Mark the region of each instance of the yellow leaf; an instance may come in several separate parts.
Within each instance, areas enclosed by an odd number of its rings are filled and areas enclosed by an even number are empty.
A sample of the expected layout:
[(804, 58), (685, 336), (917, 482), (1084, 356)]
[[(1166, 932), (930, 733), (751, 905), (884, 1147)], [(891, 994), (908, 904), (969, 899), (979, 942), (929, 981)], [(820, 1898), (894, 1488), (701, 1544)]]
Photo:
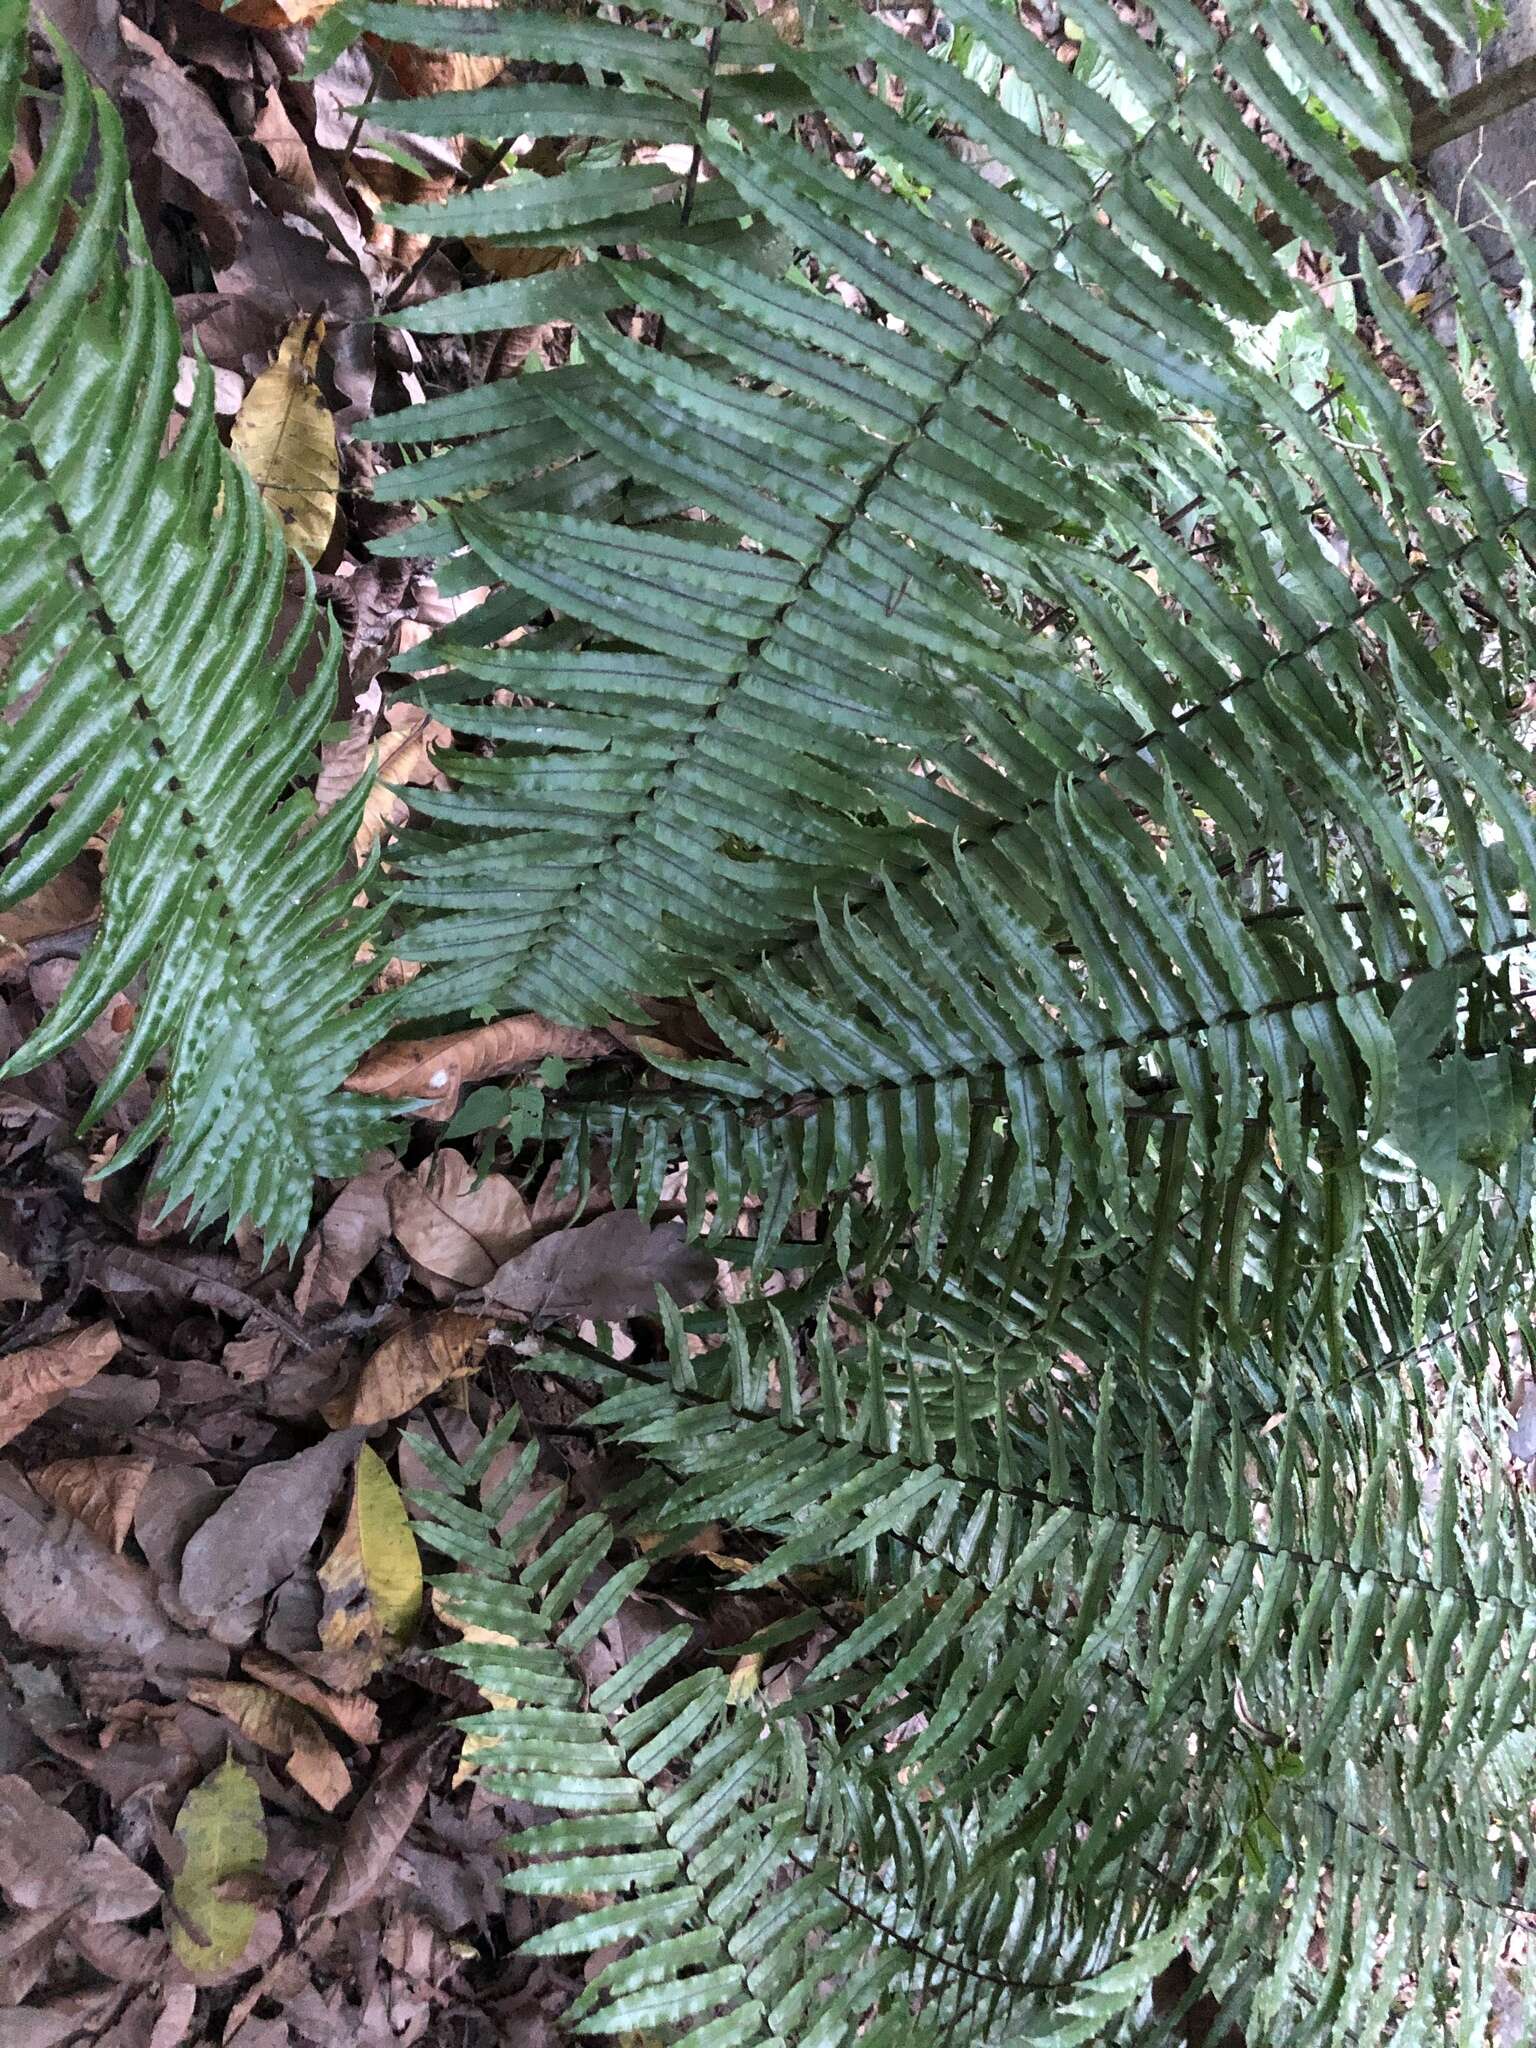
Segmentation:
[(753, 1695), (760, 1684), (764, 1658), (761, 1652), (744, 1653), (738, 1660), (729, 1675), (727, 1696), (730, 1704), (739, 1705)]
[(419, 1620), (423, 1582), (419, 1554), (399, 1490), (379, 1456), (365, 1445), (358, 1456), (353, 1497), (343, 1533), (318, 1575), (325, 1594), (319, 1634), (327, 1649), (338, 1652), (360, 1650), (376, 1670), (411, 1637)]
[(256, 1926), (258, 1907), (253, 1901), (235, 1895), (234, 1880), (260, 1876), (266, 1859), (266, 1835), (259, 1792), (249, 1771), (231, 1758), (187, 1796), (174, 1828), (184, 1860), (173, 1882), (167, 1920), (172, 1949), (193, 1976), (214, 1977), (239, 1962)]
[(313, 565), (323, 555), (335, 522), (339, 484), (339, 462), (334, 421), (314, 376), (325, 323), (317, 317), (295, 320), (282, 341), (275, 364), (256, 378), (237, 414), (231, 434), (231, 448), (257, 484), (264, 502), (274, 511), (291, 546)]

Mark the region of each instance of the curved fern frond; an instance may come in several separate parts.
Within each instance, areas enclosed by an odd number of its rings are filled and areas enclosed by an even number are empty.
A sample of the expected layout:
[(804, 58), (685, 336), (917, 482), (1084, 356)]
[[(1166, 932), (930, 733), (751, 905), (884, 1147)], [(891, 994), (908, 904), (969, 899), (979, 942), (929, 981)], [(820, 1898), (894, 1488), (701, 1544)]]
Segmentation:
[[(988, 1383), (986, 1351), (955, 1357), (947, 1378), (880, 1343), (803, 1359), (787, 1335), (758, 1350), (733, 1326), (722, 1349), (695, 1356), (677, 1330), (669, 1380), (586, 1352), (563, 1368), (610, 1391), (592, 1413), (661, 1469), (636, 1519), (679, 1540), (707, 1523), (767, 1532), (771, 1545), (740, 1586), (844, 1583), (860, 1617), (820, 1657), (791, 1710), (837, 1717), (836, 1749), (818, 1760), (834, 1793), (866, 1814), (868, 1857), (897, 1923), (905, 1901), (932, 1938), (971, 1897), (955, 1871), (938, 1887), (924, 1880), (924, 1808), (944, 1810), (978, 1901), (1027, 1899), (1009, 1926), (1011, 1963), (1026, 1977), (1050, 1954), (1067, 1957), (1108, 1900), (1143, 1937), (1201, 1903), (1191, 1941), (1235, 2018), (1262, 2038), (1283, 2013), (1296, 2040), (1383, 2039), (1490, 1995), (1500, 1941), (1529, 1911), (1525, 1670), (1536, 1634), (1535, 1527), (1526, 1496), (1503, 1476), (1499, 1392), (1486, 1384), (1484, 1347), (1443, 1338), (1397, 1358), (1365, 1348), (1370, 1381), (1331, 1391), (1326, 1354), (1300, 1344), (1271, 1431), (1252, 1408), (1238, 1361), (1207, 1377), (1171, 1421), (1130, 1381), (1045, 1359)], [(1349, 1914), (1326, 1915), (1328, 1889), (1348, 1888)], [(1328, 1923), (1319, 1953), (1307, 1941), (1320, 1912)]]
[[(623, 89), (594, 89), (596, 136), (671, 104), (705, 170), (667, 200), (651, 162), (530, 174), (453, 202), (439, 225), (523, 245), (555, 232), (593, 257), (573, 270), (397, 316), (408, 325), (563, 313), (578, 329), (580, 362), (373, 424), (379, 439), (458, 444), (398, 471), (389, 488), (438, 507), (407, 544), (468, 551), (446, 573), (505, 588), (418, 660), (466, 743), (404, 856), (416, 1012), (524, 1004), (576, 1022), (696, 985), (724, 1056), (671, 1069), (688, 1092), (623, 1110), (615, 1137), (643, 1201), (679, 1146), (700, 1189), (760, 1194), (771, 1219), (870, 1176), (875, 1202), (918, 1219), (925, 1248), (1080, 1260), (1108, 1237), (1193, 1208), (1228, 1218), (1226, 1261), (1242, 1266), (1251, 1182), (1271, 1147), (1339, 1314), (1374, 1181), (1409, 1158), (1455, 1227), (1470, 1180), (1502, 1166), (1529, 1108), (1528, 1079), (1494, 1048), (1516, 1017), (1503, 964), (1523, 949), (1536, 852), (1506, 691), (1531, 665), (1526, 477), (1536, 443), (1530, 372), (1473, 247), (1438, 216), (1485, 402), (1475, 406), (1367, 257), (1364, 294), (1434, 430), (1424, 437), (1377, 358), (1276, 257), (1285, 233), (1330, 245), (1326, 211), (1411, 147), (1402, 84), (1350, 9), (1329, 8), (1326, 36), (1265, 0), (1219, 30), (1183, 7), (1156, 7), (1149, 37), (1092, 7), (1093, 63), (1066, 70), (995, 0), (967, 0), (968, 62), (940, 64), (847, 1), (827, 30), (782, 42), (766, 25), (655, 19), (601, 34)], [(484, 12), (469, 32), (436, 10), (381, 10), (396, 31), (554, 52), (567, 29)], [(1432, 1157), (1422, 1105), (1463, 1082), (1488, 1128), (1465, 1160)], [(802, 112), (822, 109), (883, 175), (850, 178), (796, 138)], [(1426, 1047), (1397, 1018), (1410, 987), (1470, 988)], [(1323, 367), (1309, 407), (1271, 363), (1303, 339)], [(1464, 1058), (1443, 1048), (1473, 1009), (1491, 1021)], [(1255, 107), (1295, 161), (1290, 171), (1242, 123)], [(1424, 39), (1400, 25), (1421, 83), (1439, 89)], [(630, 306), (660, 347), (614, 328)], [(554, 105), (574, 123), (580, 89), (560, 85)]]
[(679, 2048), (826, 2048), (848, 2041), (940, 2043), (985, 2040), (999, 2024), (1027, 2021), (1052, 2043), (1087, 2042), (1144, 1992), (1175, 1949), (1185, 1922), (1134, 1927), (1117, 1901), (1104, 1900), (1097, 1929), (1070, 1952), (1043, 1953), (1026, 1916), (986, 1914), (942, 1808), (925, 1817), (914, 1793), (897, 1853), (922, 1867), (922, 1891), (953, 1882), (947, 1925), (933, 1926), (911, 1885), (892, 1893), (879, 1879), (893, 1846), (883, 1837), (885, 1801), (864, 1799), (838, 1772), (825, 1725), (808, 1746), (795, 1714), (775, 1714), (753, 1695), (736, 1702), (726, 1673), (712, 1668), (676, 1675), (692, 1637), (685, 1623), (662, 1632), (590, 1690), (579, 1660), (650, 1568), (647, 1560), (606, 1573), (615, 1529), (593, 1513), (552, 1534), (563, 1501), (557, 1492), (498, 1534), (498, 1518), (532, 1473), (537, 1448), (529, 1444), (491, 1494), (482, 1486), (496, 1452), (518, 1425), (515, 1411), (462, 1467), (418, 1442), (438, 1490), (424, 1497), (426, 1537), (462, 1567), (436, 1582), (441, 1606), (467, 1639), (443, 1655), (502, 1705), (460, 1722), (478, 1773), (490, 1791), (560, 1811), (565, 1817), (518, 1832), (509, 1888), (539, 1900), (574, 1898), (582, 1909), (530, 1939), (523, 1954), (586, 1954), (615, 1945), (622, 1950), (593, 1976), (568, 2016), (579, 2034), (649, 2027)]
[[(0, 474), (6, 525), (2, 628), (13, 644), (0, 697), (0, 909), (36, 891), (114, 817), (99, 928), (64, 995), (6, 1071), (32, 1068), (73, 1040), (120, 992), (134, 990), (137, 1013), (90, 1112), (98, 1117), (164, 1052), (168, 1070), (151, 1115), (116, 1156), (121, 1163), (161, 1140), (154, 1181), (168, 1206), (187, 1202), (193, 1221), (248, 1218), (271, 1244), (296, 1242), (306, 1224), (315, 1176), (347, 1174), (388, 1131), (387, 1112), (340, 1084), (383, 1025), (380, 1006), (359, 1002), (371, 971), (358, 953), (379, 915), (351, 913), (345, 867), (365, 788), (321, 821), (304, 786), (334, 702), (339, 642), (322, 633), (313, 677), (296, 690), (298, 666), (318, 644), (313, 598), (305, 596), (291, 631), (278, 638), (288, 551), (248, 476), (219, 446), (207, 368), (169, 449), (180, 340), (168, 293), (153, 270), (131, 199), (120, 120), (61, 44), (63, 88), (39, 168), (0, 215)], [(25, 56), (25, 8), (10, 4), (0, 25), (0, 131), (11, 137)]]

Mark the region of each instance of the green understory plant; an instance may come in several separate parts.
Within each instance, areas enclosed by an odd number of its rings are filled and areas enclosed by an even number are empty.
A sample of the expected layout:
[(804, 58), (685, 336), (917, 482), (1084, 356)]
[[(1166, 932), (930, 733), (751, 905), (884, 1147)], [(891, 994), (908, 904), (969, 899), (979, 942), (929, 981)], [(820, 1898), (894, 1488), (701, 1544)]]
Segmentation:
[[(274, 1247), (303, 1235), (316, 1176), (348, 1173), (389, 1131), (389, 1112), (340, 1084), (382, 1029), (379, 1006), (360, 1000), (374, 970), (358, 955), (378, 915), (353, 913), (345, 867), (366, 787), (317, 823), (311, 782), (320, 735), (333, 711), (339, 642), (309, 597), (279, 626), (289, 552), (249, 478), (219, 444), (207, 366), (183, 415), (174, 406), (181, 342), (168, 290), (154, 271), (131, 198), (120, 118), (60, 40), (60, 90), (32, 101), (45, 141), (36, 169), (0, 214), (0, 635), (0, 912), (24, 900), (62, 870), (103, 827), (112, 830), (99, 926), (63, 996), (3, 1072), (27, 1072), (74, 1040), (126, 990), (137, 1000), (132, 1024), (90, 1110), (94, 1122), (154, 1063), (164, 1064), (152, 1112), (115, 1154), (114, 1171), (159, 1143), (154, 1177), (168, 1207), (187, 1202), (191, 1221), (248, 1218)], [(28, 54), (23, 0), (0, 5), (0, 157), (10, 159)]]
[[(788, 1268), (785, 1292), (668, 1321), (661, 1357), (547, 1348), (645, 1475), (605, 1516), (541, 1509), (492, 1539), (534, 1451), (486, 1502), (487, 1447), (436, 1494), (448, 1610), (488, 1631), (453, 1654), (498, 1706), (469, 1724), (486, 1783), (562, 1816), (511, 1837), (515, 1889), (575, 1902), (533, 1949), (605, 1955), (569, 2017), (572, 2033), (792, 2048), (861, 2042), (1482, 2041), (1522, 1987), (1530, 1880), (1532, 1515), (1505, 1445), (1523, 1354), (1511, 1321), (1529, 1265), (1531, 1085), (1523, 993), (1536, 854), (1520, 701), (1530, 669), (1532, 380), (1519, 325), (1470, 241), (1437, 212), (1454, 358), (1364, 253), (1348, 277), (1333, 225), (1413, 144), (1406, 82), (1434, 98), (1461, 22), (1437, 7), (1075, 8), (1070, 63), (1003, 0), (963, 0), (904, 35), (853, 0), (766, 15), (688, 1), (584, 16), (362, 5), (374, 34), (506, 60), (499, 85), (383, 114), (420, 132), (542, 138), (539, 167), (395, 217), (407, 229), (579, 253), (577, 265), (406, 307), (391, 317), (415, 334), (570, 322), (570, 360), (373, 422), (374, 441), (412, 453), (378, 487), (425, 510), (395, 547), (434, 558), (441, 587), (494, 593), (412, 658), (410, 687), (460, 738), (402, 853), (407, 1010), (420, 1021), (508, 1008), (647, 1026), (642, 998), (691, 998), (698, 1026), (639, 1088), (578, 1077), (545, 1121), (575, 1177), (600, 1153), (619, 1196), (652, 1211), (684, 1162), (690, 1228), (726, 1249), (745, 1211), (759, 1277)], [(664, 1554), (719, 1525), (783, 1613), (733, 1668), (673, 1629), (593, 1689), (583, 1653)], [(800, 1627), (816, 1644), (794, 1684), (747, 1683)]]

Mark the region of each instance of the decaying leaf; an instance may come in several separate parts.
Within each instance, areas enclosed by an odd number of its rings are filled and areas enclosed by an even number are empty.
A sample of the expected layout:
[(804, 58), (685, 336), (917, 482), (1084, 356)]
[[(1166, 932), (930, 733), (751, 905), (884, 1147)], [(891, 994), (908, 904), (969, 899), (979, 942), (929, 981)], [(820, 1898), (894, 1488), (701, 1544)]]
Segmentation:
[(265, 1650), (251, 1649), (242, 1653), (242, 1663), (249, 1676), (299, 1702), (338, 1727), (353, 1743), (370, 1744), (378, 1740), (380, 1729), (378, 1705), (363, 1692), (334, 1692)]
[(477, 1185), (471, 1164), (456, 1150), (445, 1149), (425, 1160), (413, 1175), (403, 1175), (391, 1184), (389, 1195), (394, 1234), (421, 1277), (451, 1284), (432, 1290), (448, 1298), (460, 1288), (486, 1285), (499, 1265), (530, 1232), (528, 1209), (519, 1192), (505, 1176), (492, 1173)]
[(500, 278), (513, 280), (575, 265), (581, 261), (581, 251), (562, 247), (507, 247), (476, 237), (466, 239), (466, 246), (483, 269)]
[[(369, 34), (364, 40), (387, 58), (402, 96), (409, 98), (429, 97), (442, 92), (472, 90), (492, 83), (506, 68), (505, 57), (426, 49), (413, 44), (384, 41)], [(469, 8), (493, 6), (496, 0), (446, 0), (446, 4)]]
[(0, 1252), (0, 1302), (13, 1301), (35, 1302), (41, 1299), (42, 1289), (36, 1277), (4, 1254)]
[(37, 1492), (85, 1524), (98, 1538), (115, 1552), (122, 1551), (144, 1488), (154, 1468), (151, 1458), (130, 1455), (89, 1457), (56, 1461), (28, 1475)]
[(482, 1317), (449, 1311), (416, 1317), (371, 1354), (354, 1386), (323, 1411), (332, 1426), (367, 1425), (399, 1418), (450, 1381), (474, 1373), (483, 1359), (487, 1344), (487, 1329)]
[(715, 1260), (706, 1252), (686, 1242), (682, 1224), (672, 1221), (649, 1227), (636, 1211), (619, 1209), (580, 1227), (548, 1235), (504, 1263), (484, 1289), (483, 1302), (488, 1312), (510, 1311), (533, 1322), (588, 1320), (611, 1323), (638, 1314), (655, 1313), (658, 1286), (684, 1306), (700, 1300), (715, 1282)]
[(293, 1306), (301, 1317), (341, 1307), (353, 1283), (380, 1250), (391, 1230), (387, 1187), (402, 1171), (393, 1159), (388, 1165), (349, 1183), (334, 1200), (304, 1252)]
[(324, 751), (315, 793), (317, 808), (323, 815), (357, 784), (373, 760), (376, 772), (354, 840), (354, 853), (360, 865), (383, 834), (409, 822), (409, 808), (397, 792), (404, 786), (446, 787), (446, 780), (433, 758), (437, 749), (453, 745), (453, 731), (420, 707), (401, 701), (391, 704), (383, 713), (383, 729), (377, 731), (373, 714), (361, 712), (346, 737)]
[(315, 316), (294, 321), (280, 345), (276, 362), (254, 380), (236, 417), (231, 434), (231, 448), (257, 484), (264, 502), (274, 511), (293, 550), (314, 565), (324, 552), (335, 523), (339, 485), (339, 463), (335, 423), (314, 375), (325, 322)]
[(244, 27), (273, 31), (310, 26), (330, 10), (337, 0), (231, 0), (231, 4), (225, 4), (225, 0), (200, 0), (208, 10)]
[(6, 975), (8, 958), (24, 963), (26, 947), (36, 939), (50, 937), (93, 921), (99, 912), (101, 887), (100, 860), (90, 852), (83, 852), (30, 896), (0, 914), (0, 979)]
[(351, 1089), (395, 1100), (414, 1098), (429, 1106), (420, 1112), (426, 1121), (447, 1122), (457, 1107), (462, 1088), (551, 1056), (573, 1062), (602, 1057), (614, 1050), (615, 1041), (607, 1031), (559, 1026), (533, 1013), (523, 1013), (465, 1031), (434, 1038), (387, 1042), (370, 1052), (344, 1085)]
[(428, 1736), (411, 1737), (389, 1748), (383, 1765), (348, 1820), (334, 1862), (311, 1907), (310, 1918), (339, 1918), (366, 1901), (388, 1874), (393, 1858), (424, 1803), (438, 1753), (450, 1736), (441, 1729)]
[(294, 1457), (254, 1468), (191, 1537), (182, 1555), (179, 1596), (189, 1612), (209, 1618), (210, 1631), (223, 1641), (245, 1641), (255, 1629), (247, 1610), (288, 1576), (305, 1557), (319, 1533), (329, 1504), (360, 1441), (360, 1432), (347, 1429)]
[(166, 1925), (175, 1955), (193, 1977), (217, 1977), (241, 1960), (255, 1931), (258, 1909), (254, 1900), (239, 1896), (240, 1881), (260, 1878), (266, 1860), (266, 1833), (259, 1792), (250, 1771), (231, 1758), (186, 1796), (174, 1828), (182, 1850), (182, 1866), (173, 1883)]
[(419, 1621), (423, 1584), (420, 1554), (398, 1488), (378, 1454), (365, 1445), (359, 1454), (352, 1501), (342, 1535), (318, 1575), (325, 1595), (319, 1634), (328, 1651), (359, 1651), (373, 1668), (379, 1668), (410, 1639)]
[(83, 1827), (61, 1808), (44, 1800), (23, 1777), (0, 1776), (0, 1893), (15, 1912), (47, 1914), (70, 1912), (101, 1925), (133, 1920), (153, 1910), (161, 1901), (160, 1886), (104, 1834), (91, 1841)]
[(69, 1393), (90, 1381), (120, 1350), (120, 1340), (115, 1326), (106, 1320), (71, 1329), (45, 1342), (7, 1356), (0, 1374), (0, 1447), (13, 1441), (21, 1432)]
[(313, 1715), (293, 1699), (257, 1683), (212, 1680), (191, 1682), (186, 1696), (224, 1717), (252, 1741), (284, 1759), (290, 1775), (328, 1812), (351, 1792), (351, 1780), (344, 1761), (325, 1736)]
[(88, 1654), (108, 1664), (129, 1666), (142, 1673), (217, 1673), (225, 1667), (225, 1654), (216, 1644), (184, 1634), (170, 1622), (144, 1567), (105, 1548), (81, 1522), (53, 1512), (18, 1474), (0, 1465), (0, 1615), (21, 1639), (41, 1647)]

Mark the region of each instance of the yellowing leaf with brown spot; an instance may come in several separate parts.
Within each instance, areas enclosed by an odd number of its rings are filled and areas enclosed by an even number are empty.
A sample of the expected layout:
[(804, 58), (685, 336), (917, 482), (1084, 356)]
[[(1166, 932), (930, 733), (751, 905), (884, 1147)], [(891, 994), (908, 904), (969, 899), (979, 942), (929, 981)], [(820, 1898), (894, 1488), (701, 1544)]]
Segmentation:
[(409, 1641), (419, 1621), (423, 1586), (420, 1557), (398, 1487), (378, 1455), (365, 1445), (358, 1456), (353, 1497), (341, 1538), (318, 1574), (325, 1598), (319, 1629), (323, 1645), (332, 1652), (356, 1651), (375, 1670)]
[(173, 1952), (193, 1977), (206, 1979), (219, 1977), (241, 1960), (255, 1930), (259, 1909), (250, 1899), (239, 1896), (240, 1882), (260, 1878), (266, 1860), (266, 1834), (259, 1791), (249, 1771), (231, 1758), (193, 1790), (182, 1805), (174, 1830), (182, 1851), (182, 1867), (174, 1880), (165, 1918)]
[(315, 317), (295, 320), (282, 341), (276, 362), (255, 379), (237, 414), (231, 434), (231, 448), (256, 483), (264, 501), (276, 515), (291, 547), (313, 565), (323, 554), (335, 523), (339, 485), (339, 462), (335, 423), (314, 375), (325, 322)]
[(187, 1698), (225, 1717), (250, 1740), (284, 1759), (290, 1775), (327, 1811), (333, 1810), (352, 1790), (346, 1764), (327, 1739), (313, 1716), (295, 1701), (262, 1685), (218, 1680), (192, 1680), (187, 1686)]

